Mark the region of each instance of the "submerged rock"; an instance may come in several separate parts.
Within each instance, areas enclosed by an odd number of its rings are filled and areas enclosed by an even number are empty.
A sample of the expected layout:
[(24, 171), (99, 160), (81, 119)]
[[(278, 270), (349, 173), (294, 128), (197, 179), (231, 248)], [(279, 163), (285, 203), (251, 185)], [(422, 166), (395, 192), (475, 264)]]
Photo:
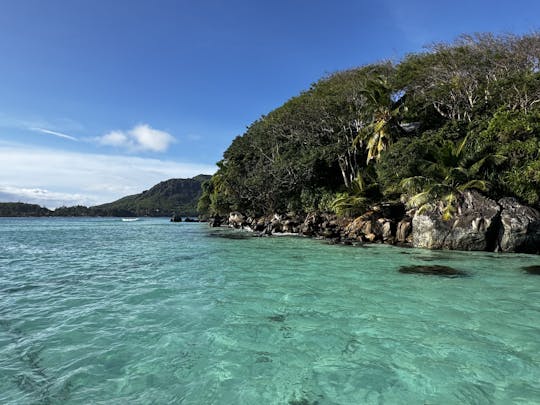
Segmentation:
[(404, 266), (400, 267), (399, 272), (407, 274), (413, 274), (434, 275), (446, 277), (464, 277), (468, 274), (460, 270), (455, 269), (451, 267), (439, 265), (412, 265), (410, 266)]
[(540, 265), (534, 265), (532, 266), (526, 266), (522, 268), (526, 273), (536, 275), (540, 275)]
[(501, 217), (501, 226), (499, 230), (498, 241), (498, 246), (501, 252), (540, 253), (540, 212), (530, 207), (520, 204), (515, 198), (503, 198), (498, 202), (502, 208)]
[(280, 314), (275, 314), (277, 315), (272, 315), (267, 317), (270, 321), (277, 322), (284, 322), (286, 318), (286, 315)]
[(235, 240), (246, 240), (250, 239), (256, 235), (240, 232), (221, 232), (217, 231), (219, 232), (213, 232), (208, 234), (207, 237), (216, 238), (228, 239)]
[(294, 398), (295, 399), (290, 399), (288, 403), (290, 405), (317, 405), (318, 403), (318, 401), (311, 402), (306, 398), (302, 398), (298, 399)]

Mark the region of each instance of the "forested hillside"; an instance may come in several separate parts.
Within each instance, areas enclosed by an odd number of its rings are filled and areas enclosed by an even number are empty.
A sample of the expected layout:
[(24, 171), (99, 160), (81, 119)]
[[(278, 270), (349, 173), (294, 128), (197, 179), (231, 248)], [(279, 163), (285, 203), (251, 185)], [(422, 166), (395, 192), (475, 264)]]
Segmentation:
[(0, 203), (0, 216), (54, 216), (67, 217), (74, 216), (78, 217), (97, 216), (170, 216), (174, 215), (197, 216), (197, 202), (202, 192), (201, 184), (210, 179), (210, 175), (199, 175), (189, 179), (171, 179), (161, 182), (149, 189), (139, 194), (124, 197), (114, 202), (91, 207), (81, 206), (62, 207), (52, 210), (37, 205), (21, 203)]
[(482, 34), (462, 37), (453, 43), (432, 45), (426, 51), (405, 56), (399, 63), (382, 62), (336, 73), (323, 78), (308, 89), (250, 125), (246, 132), (234, 140), (218, 164), (219, 170), (203, 187), (205, 192), (199, 202), (199, 211), (212, 215), (238, 211), (254, 216), (275, 212), (293, 212), (330, 211), (342, 215), (359, 214), (369, 205), (379, 201), (406, 201), (410, 207), (420, 208), (436, 202), (446, 214), (451, 216), (464, 189), (476, 189), (491, 197), (513, 196), (525, 203), (538, 207), (540, 203), (540, 34), (522, 36)]
[(199, 175), (190, 179), (172, 179), (161, 182), (149, 189), (139, 194), (124, 197), (114, 202), (92, 207), (92, 209), (106, 211), (124, 210), (132, 213), (137, 216), (170, 216), (176, 213), (182, 215), (193, 216), (197, 216), (197, 202), (201, 194), (201, 183), (208, 180), (211, 177), (207, 175)]

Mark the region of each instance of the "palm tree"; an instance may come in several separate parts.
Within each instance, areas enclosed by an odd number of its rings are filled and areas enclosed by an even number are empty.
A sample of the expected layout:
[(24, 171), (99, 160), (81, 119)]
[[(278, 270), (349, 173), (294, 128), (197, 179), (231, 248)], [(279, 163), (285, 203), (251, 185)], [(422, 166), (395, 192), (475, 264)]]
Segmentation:
[(434, 208), (434, 204), (437, 200), (444, 220), (450, 219), (456, 211), (459, 199), (465, 190), (474, 189), (485, 191), (490, 187), (488, 182), (480, 178), (481, 170), (489, 164), (498, 165), (506, 159), (503, 155), (487, 154), (479, 158), (468, 158), (465, 153), (465, 147), (469, 137), (465, 137), (461, 142), (444, 141), (441, 145), (432, 149), (429, 158), (425, 160), (421, 166), (421, 175), (411, 177), (403, 179), (400, 184), (403, 191), (410, 196), (407, 205), (418, 209), (419, 213)]
[(392, 140), (394, 133), (399, 130), (398, 117), (403, 109), (401, 99), (394, 100), (395, 94), (386, 77), (382, 76), (367, 79), (365, 84), (361, 92), (366, 98), (371, 108), (370, 114), (369, 123), (363, 128), (359, 132), (353, 143), (353, 148), (365, 142), (367, 154), (367, 163), (374, 159), (378, 160), (383, 152), (388, 146)]

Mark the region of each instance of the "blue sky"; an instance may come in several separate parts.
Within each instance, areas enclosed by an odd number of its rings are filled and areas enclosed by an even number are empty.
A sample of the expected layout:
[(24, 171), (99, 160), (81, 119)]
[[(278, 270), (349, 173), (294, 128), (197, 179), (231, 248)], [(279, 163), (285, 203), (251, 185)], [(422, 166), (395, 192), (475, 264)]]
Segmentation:
[(173, 177), (190, 177), (201, 172), (210, 173), (230, 142), (252, 122), (329, 73), (383, 59), (399, 60), (407, 52), (420, 51), (424, 45), (438, 41), (450, 41), (462, 32), (526, 33), (539, 28), (540, 3), (536, 1), (362, 1), (275, 0), (269, 1), (93, 0), (1, 0), (0, 9), (0, 201), (29, 201), (52, 207), (64, 204), (92, 204), (110, 201), (127, 194), (139, 192), (162, 180)]

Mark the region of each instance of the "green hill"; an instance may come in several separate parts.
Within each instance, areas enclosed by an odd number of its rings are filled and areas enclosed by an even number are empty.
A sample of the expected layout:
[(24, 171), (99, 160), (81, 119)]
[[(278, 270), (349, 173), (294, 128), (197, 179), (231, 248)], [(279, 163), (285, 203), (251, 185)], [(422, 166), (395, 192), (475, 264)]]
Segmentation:
[(172, 179), (164, 181), (141, 193), (124, 197), (116, 201), (109, 203), (91, 207), (91, 210), (107, 212), (124, 212), (124, 215), (129, 212), (136, 216), (170, 216), (175, 213), (187, 216), (197, 216), (197, 202), (201, 195), (201, 186), (204, 181), (209, 180), (211, 176), (207, 175), (199, 175), (190, 179)]
[(6, 202), (0, 204), (0, 217), (23, 217), (54, 216), (65, 217), (120, 216), (126, 217), (133, 216), (170, 216), (177, 214), (184, 216), (197, 216), (197, 202), (202, 192), (202, 183), (210, 179), (210, 175), (199, 175), (189, 179), (172, 179), (164, 181), (141, 193), (125, 197), (113, 202), (91, 207), (82, 206), (60, 207), (53, 211), (35, 204)]

